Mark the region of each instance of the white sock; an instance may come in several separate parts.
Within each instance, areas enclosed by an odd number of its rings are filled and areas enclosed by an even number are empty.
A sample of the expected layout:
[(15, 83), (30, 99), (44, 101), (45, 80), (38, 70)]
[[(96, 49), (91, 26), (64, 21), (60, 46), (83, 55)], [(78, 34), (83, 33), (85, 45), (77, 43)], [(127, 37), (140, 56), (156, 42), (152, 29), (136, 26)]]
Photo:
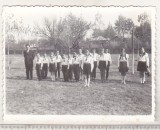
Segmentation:
[(140, 83), (142, 83), (142, 78), (140, 78)]
[(144, 71), (143, 83), (146, 81), (145, 77), (145, 73)]
[(85, 77), (85, 86), (87, 86), (87, 79)]
[(90, 76), (88, 79), (88, 88), (90, 84)]

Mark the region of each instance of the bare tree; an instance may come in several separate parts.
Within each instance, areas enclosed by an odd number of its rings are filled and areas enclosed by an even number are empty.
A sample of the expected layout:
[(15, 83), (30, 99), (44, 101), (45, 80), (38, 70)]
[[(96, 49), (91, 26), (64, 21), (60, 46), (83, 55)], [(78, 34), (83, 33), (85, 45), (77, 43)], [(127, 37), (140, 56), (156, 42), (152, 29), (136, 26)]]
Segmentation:
[(45, 18), (44, 21), (43, 26), (41, 27), (38, 25), (35, 26), (34, 31), (36, 34), (40, 36), (49, 40), (51, 45), (52, 44), (53, 44), (55, 48), (56, 42), (55, 44), (56, 32), (56, 20), (52, 20), (51, 22), (48, 18)]
[(89, 28), (90, 24), (89, 24), (81, 18), (75, 17), (74, 15), (70, 14), (68, 15), (63, 19), (61, 18), (57, 23), (55, 33), (56, 39), (58, 46), (63, 47), (61, 48), (65, 48), (67, 47), (70, 53), (70, 49), (73, 48), (79, 48), (79, 44), (83, 39), (86, 34), (86, 33)]
[(90, 27), (90, 23), (89, 23), (85, 21), (81, 18), (75, 17), (74, 15), (70, 14), (64, 19), (64, 27), (63, 36), (65, 40), (67, 37), (68, 44), (67, 42), (68, 46), (69, 46), (73, 48), (79, 48), (79, 44), (83, 39), (86, 34), (86, 33)]
[(37, 34), (43, 37), (48, 39), (54, 46), (56, 49), (58, 45), (59, 46), (63, 48), (67, 47), (70, 48), (79, 48), (79, 44), (83, 39), (86, 34), (86, 33), (90, 27), (90, 24), (82, 19), (82, 18), (77, 17), (72, 14), (68, 14), (63, 20), (62, 18), (57, 22), (56, 20), (50, 21), (48, 20), (50, 19), (45, 18), (44, 21), (43, 27), (36, 25), (35, 29)]

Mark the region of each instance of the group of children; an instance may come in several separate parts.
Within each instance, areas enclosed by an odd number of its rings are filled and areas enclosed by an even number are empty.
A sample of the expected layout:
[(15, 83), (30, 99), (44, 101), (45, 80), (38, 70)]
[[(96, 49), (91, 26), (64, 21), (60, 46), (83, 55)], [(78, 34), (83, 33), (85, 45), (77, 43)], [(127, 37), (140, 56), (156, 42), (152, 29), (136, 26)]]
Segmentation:
[(51, 80), (56, 80), (60, 78), (60, 71), (62, 71), (64, 81), (70, 81), (74, 79), (77, 81), (82, 80), (83, 76), (85, 80), (85, 86), (89, 86), (91, 78), (94, 80), (95, 80), (96, 76), (96, 72), (97, 66), (100, 70), (102, 83), (103, 82), (108, 78), (109, 72), (109, 66), (111, 62), (111, 56), (107, 48), (105, 53), (104, 54), (104, 49), (102, 49), (100, 55), (96, 53), (95, 49), (92, 50), (92, 53), (91, 53), (87, 50), (86, 49), (85, 54), (83, 54), (81, 49), (79, 49), (78, 53), (74, 52), (72, 55), (70, 54), (65, 55), (64, 53), (61, 57), (58, 50), (55, 55), (52, 51), (50, 55), (48, 58), (46, 53), (45, 53), (42, 58), (38, 52), (36, 55), (36, 69), (38, 80), (41, 80), (46, 78), (49, 70), (51, 76)]
[[(63, 74), (63, 78), (65, 82), (72, 81), (73, 79), (76, 81), (82, 80), (83, 77), (85, 80), (85, 86), (89, 87), (90, 83), (90, 79), (95, 80), (96, 76), (96, 71), (97, 67), (99, 68), (100, 72), (101, 81), (104, 82), (108, 79), (110, 64), (112, 63), (111, 56), (108, 50), (101, 49), (99, 54), (96, 53), (95, 49), (92, 50), (92, 54), (89, 50), (85, 50), (85, 54), (83, 54), (81, 49), (80, 48), (78, 53), (74, 52), (72, 55), (70, 54), (65, 55), (64, 53), (61, 57), (58, 50), (55, 55), (52, 51), (49, 57), (48, 57), (46, 53), (45, 53), (42, 58), (39, 53), (37, 53), (36, 58), (36, 69), (38, 80), (41, 80), (47, 78), (48, 71), (50, 72), (51, 76), (51, 80), (56, 80), (60, 78), (60, 72), (61, 70)], [(144, 48), (141, 48), (140, 54), (138, 58), (137, 72), (138, 70), (140, 74), (140, 78), (142, 85), (145, 81), (145, 73), (147, 72), (149, 65), (149, 59), (148, 55), (145, 51)], [(126, 85), (126, 73), (128, 72), (129, 68), (129, 56), (130, 55), (126, 54), (125, 49), (122, 49), (120, 56), (119, 54), (118, 63), (118, 67), (120, 74), (121, 72), (122, 79), (122, 83)]]

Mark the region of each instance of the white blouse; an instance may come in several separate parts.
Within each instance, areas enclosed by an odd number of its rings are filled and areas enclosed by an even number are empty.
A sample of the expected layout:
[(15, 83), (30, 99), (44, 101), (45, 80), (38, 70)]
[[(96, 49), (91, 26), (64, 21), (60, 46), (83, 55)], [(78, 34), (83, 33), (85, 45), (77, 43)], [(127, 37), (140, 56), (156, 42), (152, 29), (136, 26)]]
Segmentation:
[(90, 56), (84, 56), (83, 59), (83, 63), (90, 63), (90, 65), (93, 61), (93, 58)]
[(72, 63), (75, 64), (80, 64), (80, 61), (78, 57), (73, 57)]
[(41, 57), (37, 58), (39, 57), (36, 57), (36, 64), (41, 64), (42, 62), (42, 58)]
[(93, 61), (98, 61), (99, 55), (96, 53), (92, 53)]
[(127, 61), (129, 57), (128, 53), (127, 55), (126, 53), (125, 56), (123, 56), (119, 55), (119, 59), (120, 63), (122, 61)]
[(56, 61), (55, 57), (50, 57), (49, 62), (50, 63), (56, 63)]
[(61, 62), (62, 58), (60, 55), (57, 55), (55, 56), (56, 62)]
[(45, 63), (49, 64), (49, 59), (46, 57), (43, 58), (43, 63)]
[(69, 64), (68, 59), (69, 58), (62, 58), (61, 61), (61, 65), (68, 65)]
[(68, 58), (68, 61), (71, 66), (73, 63), (73, 58)]
[(79, 54), (78, 57), (80, 61), (82, 61), (84, 56), (84, 54)]
[[(91, 64), (91, 72), (93, 69), (94, 64), (93, 63), (94, 61), (92, 56), (84, 56), (83, 58), (83, 62), (82, 60), (83, 64), (88, 63), (86, 64)], [(83, 68), (83, 67), (82, 66), (82, 68)]]
[(149, 65), (149, 57), (147, 53), (146, 54), (146, 51), (144, 55), (139, 55), (138, 60), (139, 61), (147, 62), (146, 63), (148, 67)]
[(106, 55), (104, 54), (99, 56), (99, 61), (106, 61)]
[(128, 54), (124, 54), (126, 55), (124, 56), (119, 55), (118, 60), (118, 68), (120, 63), (121, 62), (125, 62), (123, 61), (127, 62), (127, 66), (129, 67), (129, 62), (128, 58), (129, 60), (129, 55)]
[(106, 59), (108, 62), (109, 60), (111, 64), (112, 61), (111, 58), (111, 54), (109, 53), (104, 54), (106, 55)]

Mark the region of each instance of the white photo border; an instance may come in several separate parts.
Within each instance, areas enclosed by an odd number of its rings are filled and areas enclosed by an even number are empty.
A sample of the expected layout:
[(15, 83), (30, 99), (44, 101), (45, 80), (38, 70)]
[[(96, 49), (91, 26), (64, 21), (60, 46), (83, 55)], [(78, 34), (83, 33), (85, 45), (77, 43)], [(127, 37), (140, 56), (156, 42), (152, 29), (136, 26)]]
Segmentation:
[[(2, 77), (3, 85), (3, 118), (4, 122), (9, 123), (17, 123), (17, 124), (21, 123), (32, 124), (34, 121), (34, 124), (94, 124), (98, 125), (113, 124), (127, 124), (125, 123), (133, 124), (150, 123), (155, 121), (155, 98), (156, 86), (155, 82), (156, 78), (156, 52), (156, 43), (155, 39), (156, 33), (156, 26), (155, 28), (156, 23), (154, 22), (156, 22), (155, 17), (156, 19), (156, 8), (153, 6), (75, 6), (78, 7), (120, 7), (125, 8), (134, 7), (151, 8), (152, 12), (153, 10), (151, 17), (152, 15), (151, 29), (152, 27), (152, 47), (151, 51), (152, 55), (152, 114), (150, 115), (144, 115), (124, 116), (113, 116), (115, 115), (110, 116), (106, 115), (107, 116), (93, 115), (46, 115), (6, 115), (6, 110), (5, 112), (6, 106), (6, 91), (5, 87), (6, 83), (5, 76), (6, 78), (5, 71), (5, 64), (6, 66), (5, 59), (5, 38), (4, 23), (3, 26), (3, 45), (2, 49), (3, 55), (2, 53), (3, 59), (3, 70), (2, 74), (3, 78)], [(34, 6), (35, 8), (38, 7), (57, 7), (55, 6)], [(76, 7), (74, 6), (57, 6), (60, 7)], [(26, 6), (21, 5), (20, 7), (33, 7), (31, 6)], [(3, 6), (3, 8), (8, 7), (13, 7), (11, 6)], [(15, 4), (14, 8), (16, 6)], [(3, 14), (4, 16), (4, 11)], [(4, 20), (3, 23), (5, 22)]]

